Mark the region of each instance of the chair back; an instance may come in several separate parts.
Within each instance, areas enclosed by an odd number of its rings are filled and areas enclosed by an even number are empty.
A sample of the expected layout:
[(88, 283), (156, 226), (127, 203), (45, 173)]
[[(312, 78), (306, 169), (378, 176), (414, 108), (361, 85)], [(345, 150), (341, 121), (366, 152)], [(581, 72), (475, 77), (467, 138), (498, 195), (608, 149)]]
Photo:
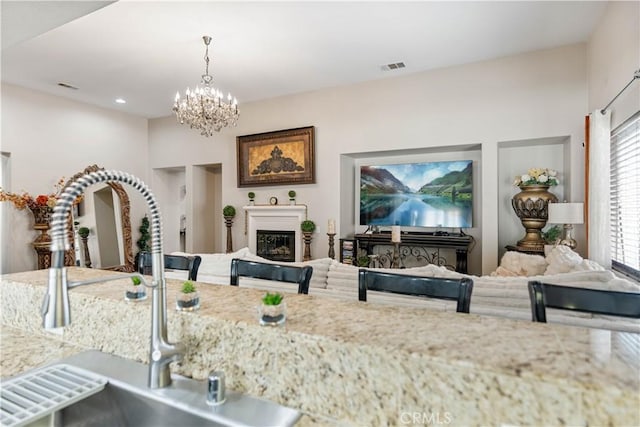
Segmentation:
[(292, 283), (298, 283), (298, 294), (308, 294), (309, 284), (313, 270), (312, 266), (306, 266), (302, 267), (267, 263), (245, 260), (234, 258), (231, 263), (230, 285), (235, 286), (239, 286), (239, 278), (241, 276), (259, 279)]
[[(188, 271), (188, 280), (196, 281), (199, 267), (201, 263), (201, 257), (197, 255), (193, 256), (168, 255), (164, 255), (164, 265), (165, 269), (174, 270), (181, 270)], [(151, 253), (147, 252), (141, 252), (138, 261), (138, 271), (142, 274), (151, 274), (152, 263), (151, 259), (152, 259)]]
[(457, 279), (417, 276), (391, 273), (365, 269), (359, 269), (359, 301), (367, 301), (367, 290), (371, 290), (426, 297), (457, 301), (457, 312), (469, 313), (470, 307), (471, 296), (473, 288), (473, 281), (468, 278), (463, 278)]
[(539, 281), (528, 281), (528, 287), (531, 304), (532, 320), (538, 322), (546, 322), (546, 307), (550, 308), (585, 312), (597, 314), (636, 318), (640, 318), (640, 293), (634, 293), (615, 291), (590, 289), (543, 283)]

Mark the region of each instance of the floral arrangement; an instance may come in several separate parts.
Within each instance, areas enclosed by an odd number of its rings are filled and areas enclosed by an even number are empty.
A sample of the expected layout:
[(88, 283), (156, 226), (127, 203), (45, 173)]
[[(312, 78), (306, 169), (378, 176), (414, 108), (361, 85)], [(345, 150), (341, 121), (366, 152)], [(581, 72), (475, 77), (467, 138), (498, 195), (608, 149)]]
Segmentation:
[[(7, 192), (0, 187), (0, 202), (5, 201), (11, 201), (15, 207), (20, 210), (27, 208), (34, 210), (39, 208), (46, 207), (53, 209), (64, 187), (65, 179), (61, 178), (54, 186), (55, 190), (53, 193), (47, 194), (41, 194), (35, 197), (34, 197), (26, 192), (20, 194)], [(75, 203), (79, 203), (82, 198), (78, 198)]]
[(527, 185), (546, 185), (552, 186), (560, 184), (557, 178), (557, 171), (551, 169), (535, 168), (531, 168), (525, 174), (515, 177), (514, 185), (518, 186)]

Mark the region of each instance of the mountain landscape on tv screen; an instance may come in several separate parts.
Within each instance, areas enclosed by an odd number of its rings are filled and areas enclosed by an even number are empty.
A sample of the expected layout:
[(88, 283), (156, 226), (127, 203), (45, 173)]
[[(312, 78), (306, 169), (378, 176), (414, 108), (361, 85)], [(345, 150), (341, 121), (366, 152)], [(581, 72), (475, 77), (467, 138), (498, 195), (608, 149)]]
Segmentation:
[(472, 161), (452, 161), (374, 166), (362, 166), (360, 172), (360, 225), (393, 225), (425, 227), (472, 227), (472, 200), (473, 196), (472, 173)]

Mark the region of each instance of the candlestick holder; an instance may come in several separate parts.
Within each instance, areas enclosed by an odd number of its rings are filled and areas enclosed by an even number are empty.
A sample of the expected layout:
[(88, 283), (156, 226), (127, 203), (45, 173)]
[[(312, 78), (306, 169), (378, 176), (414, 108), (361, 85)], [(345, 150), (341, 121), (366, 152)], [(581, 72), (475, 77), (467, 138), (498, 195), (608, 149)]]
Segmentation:
[(303, 261), (307, 261), (311, 260), (310, 246), (312, 239), (312, 232), (303, 232), (304, 250), (303, 257)]
[(334, 241), (335, 235), (337, 233), (327, 233), (328, 238), (329, 240), (329, 244), (328, 257), (332, 259), (335, 259), (335, 251), (334, 247), (335, 243)]
[(227, 230), (226, 251), (226, 253), (230, 253), (233, 251), (232, 246), (233, 246), (232, 241), (232, 236), (231, 229), (233, 222), (233, 216), (224, 216), (225, 225)]

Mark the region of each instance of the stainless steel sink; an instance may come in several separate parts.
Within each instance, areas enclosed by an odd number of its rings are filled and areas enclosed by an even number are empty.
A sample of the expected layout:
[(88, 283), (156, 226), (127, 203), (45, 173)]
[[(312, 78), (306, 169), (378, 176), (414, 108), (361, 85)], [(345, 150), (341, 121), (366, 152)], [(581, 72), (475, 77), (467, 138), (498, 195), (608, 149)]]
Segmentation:
[(165, 426), (221, 426), (225, 425), (151, 399), (139, 394), (109, 384), (102, 391), (63, 409), (53, 413), (44, 419), (29, 425), (33, 427), (43, 425), (55, 427), (59, 426), (71, 427), (110, 426), (108, 427), (123, 426), (150, 427)]
[(292, 426), (299, 420), (301, 413), (293, 409), (265, 400), (227, 390), (225, 403), (217, 406), (206, 405), (206, 381), (198, 381), (177, 375), (172, 375), (172, 384), (168, 387), (157, 389), (151, 389), (147, 387), (148, 366), (146, 365), (97, 351), (87, 351), (71, 357), (63, 359), (59, 363), (86, 370), (105, 378), (107, 383), (101, 391), (42, 417), (19, 425), (58, 427), (57, 426), (132, 426), (139, 427), (186, 426)]

